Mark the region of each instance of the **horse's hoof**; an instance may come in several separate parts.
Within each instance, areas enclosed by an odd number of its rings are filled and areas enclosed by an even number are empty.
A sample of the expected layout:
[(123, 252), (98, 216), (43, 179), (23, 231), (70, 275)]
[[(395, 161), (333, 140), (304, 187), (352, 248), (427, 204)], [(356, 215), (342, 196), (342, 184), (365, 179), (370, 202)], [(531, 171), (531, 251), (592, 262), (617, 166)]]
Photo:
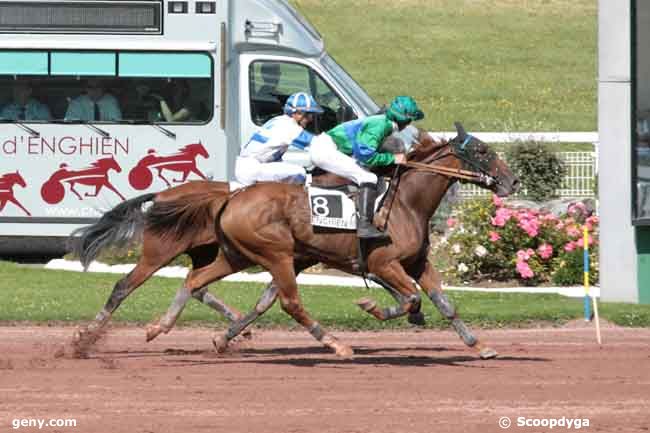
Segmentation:
[(481, 359), (492, 359), (497, 357), (498, 356), (498, 352), (488, 347), (487, 347), (480, 349), (479, 355)]
[(414, 313), (410, 313), (407, 318), (408, 322), (414, 325), (420, 326), (424, 326), (426, 324), (425, 317), (423, 313), (419, 311), (420, 312)]
[(148, 325), (146, 328), (146, 342), (150, 342), (163, 332), (163, 331), (159, 324), (155, 324), (157, 325)]
[(221, 354), (225, 353), (229, 342), (225, 335), (219, 335), (221, 336), (214, 337), (212, 341), (215, 351), (217, 354)]
[(353, 358), (354, 353), (353, 349), (349, 346), (339, 343), (334, 344), (335, 354), (339, 357), (343, 359), (349, 359)]
[(367, 312), (374, 310), (376, 307), (376, 301), (373, 300), (369, 298), (364, 298), (357, 300), (356, 303), (361, 309)]

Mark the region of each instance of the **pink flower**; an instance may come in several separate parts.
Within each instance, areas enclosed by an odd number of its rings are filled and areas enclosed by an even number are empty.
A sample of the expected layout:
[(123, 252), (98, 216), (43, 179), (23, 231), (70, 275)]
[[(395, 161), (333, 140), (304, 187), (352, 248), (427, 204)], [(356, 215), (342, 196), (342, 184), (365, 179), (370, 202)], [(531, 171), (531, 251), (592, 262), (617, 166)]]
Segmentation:
[(554, 214), (550, 213), (543, 215), (542, 220), (547, 221), (556, 221), (557, 219), (557, 218)]
[(495, 216), (491, 220), (492, 225), (500, 227), (503, 227), (512, 216), (513, 212), (509, 209), (503, 207), (496, 210)]
[(568, 213), (572, 215), (584, 215), (586, 212), (586, 208), (585, 204), (581, 202), (576, 203), (569, 206)]
[(558, 222), (555, 227), (558, 230), (562, 230), (565, 226), (565, 224), (561, 222)]
[(580, 236), (581, 234), (580, 230), (574, 225), (568, 226), (566, 231), (568, 236), (574, 238), (576, 238)]
[(596, 215), (592, 215), (586, 219), (586, 221), (588, 224), (597, 225), (599, 222), (599, 217)]
[(568, 252), (574, 251), (576, 247), (576, 246), (573, 241), (569, 241), (564, 247), (564, 250)]
[(494, 243), (495, 242), (499, 241), (501, 238), (502, 237), (498, 233), (494, 231), (490, 231), (489, 234), (489, 240)]
[(502, 199), (495, 194), (493, 194), (492, 197), (493, 204), (498, 208), (503, 206), (503, 202)]
[(449, 228), (452, 228), (456, 225), (457, 221), (457, 220), (451, 217), (449, 218), (448, 218), (446, 223)]
[(534, 277), (534, 273), (528, 264), (524, 261), (518, 261), (516, 265), (516, 269), (519, 274), (520, 274), (522, 278), (526, 279)]
[(516, 255), (518, 261), (524, 262), (528, 260), (536, 253), (533, 252), (535, 251), (530, 248), (526, 249), (528, 250), (521, 250), (517, 251)]
[(523, 230), (531, 237), (534, 237), (538, 235), (539, 231), (539, 224), (537, 220), (535, 219), (521, 219), (518, 225)]
[(551, 257), (553, 253), (553, 249), (551, 245), (546, 243), (544, 243), (538, 247), (537, 251), (540, 257), (545, 260)]

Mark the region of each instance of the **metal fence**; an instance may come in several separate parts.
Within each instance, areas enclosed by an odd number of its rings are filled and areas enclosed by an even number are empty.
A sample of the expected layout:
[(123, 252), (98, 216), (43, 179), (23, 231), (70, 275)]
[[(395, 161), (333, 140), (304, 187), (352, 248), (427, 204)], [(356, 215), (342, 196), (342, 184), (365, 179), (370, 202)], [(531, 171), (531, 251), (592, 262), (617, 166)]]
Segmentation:
[[(597, 152), (558, 152), (557, 155), (564, 161), (566, 169), (566, 174), (563, 180), (562, 185), (556, 192), (559, 197), (564, 198), (591, 198), (595, 197), (596, 178), (598, 167)], [(460, 189), (460, 194), (463, 199), (478, 197), (488, 196), (490, 192), (477, 186), (470, 184), (463, 184)], [(525, 189), (518, 194), (520, 196), (525, 195)], [(499, 156), (504, 159), (504, 155), (500, 153)]]

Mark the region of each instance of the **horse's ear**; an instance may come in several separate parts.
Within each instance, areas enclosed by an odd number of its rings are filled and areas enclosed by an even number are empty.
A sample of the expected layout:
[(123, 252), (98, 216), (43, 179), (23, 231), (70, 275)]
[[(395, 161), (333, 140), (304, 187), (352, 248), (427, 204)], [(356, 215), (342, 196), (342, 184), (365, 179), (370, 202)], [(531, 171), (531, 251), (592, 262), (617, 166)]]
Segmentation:
[(458, 137), (462, 140), (464, 140), (466, 137), (466, 133), (461, 123), (457, 121), (458, 122), (454, 122), (454, 124), (458, 134)]

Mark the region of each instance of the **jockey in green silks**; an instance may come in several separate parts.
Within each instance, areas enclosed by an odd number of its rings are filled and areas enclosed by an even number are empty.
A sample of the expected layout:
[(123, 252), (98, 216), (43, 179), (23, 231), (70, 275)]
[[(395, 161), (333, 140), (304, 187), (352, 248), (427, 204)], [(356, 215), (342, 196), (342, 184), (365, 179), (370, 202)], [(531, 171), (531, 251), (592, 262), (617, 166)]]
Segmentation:
[[(408, 96), (399, 96), (394, 99), (385, 113), (343, 123), (328, 131), (327, 134), (332, 137), (339, 151), (354, 158), (359, 165), (368, 169), (402, 163), (406, 161), (405, 155), (378, 151), (383, 141), (394, 132), (403, 130), (413, 121), (424, 119), (424, 114), (418, 107), (414, 99)], [(374, 211), (374, 204), (377, 194), (377, 183), (365, 183), (360, 185), (360, 192), (358, 198), (359, 217), (358, 234), (360, 238), (387, 238), (386, 234), (380, 231), (373, 225)]]

